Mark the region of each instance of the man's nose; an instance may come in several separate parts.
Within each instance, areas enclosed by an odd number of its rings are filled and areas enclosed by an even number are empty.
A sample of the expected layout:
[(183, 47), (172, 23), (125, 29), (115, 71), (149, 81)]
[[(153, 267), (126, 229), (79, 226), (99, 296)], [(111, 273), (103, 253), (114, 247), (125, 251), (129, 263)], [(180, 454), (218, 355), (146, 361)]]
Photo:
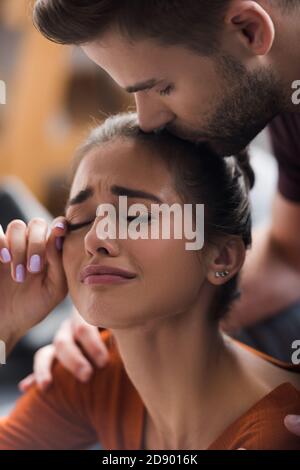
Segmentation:
[(171, 111), (160, 102), (149, 96), (136, 96), (136, 103), (138, 118), (139, 126), (144, 132), (149, 133), (153, 131), (158, 129), (163, 128), (174, 120), (175, 116)]

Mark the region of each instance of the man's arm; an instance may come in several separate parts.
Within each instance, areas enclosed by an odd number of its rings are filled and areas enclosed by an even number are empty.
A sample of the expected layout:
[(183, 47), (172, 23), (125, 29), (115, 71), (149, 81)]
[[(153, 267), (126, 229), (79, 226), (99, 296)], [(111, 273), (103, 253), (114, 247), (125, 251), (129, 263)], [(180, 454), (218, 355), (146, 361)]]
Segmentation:
[(289, 201), (278, 193), (274, 200), (271, 226), (254, 231), (252, 248), (248, 253), (242, 273), (241, 284), (241, 299), (237, 301), (231, 314), (224, 324), (224, 328), (230, 331), (236, 331), (240, 328), (251, 325), (268, 318), (294, 303), (300, 299), (300, 204)]

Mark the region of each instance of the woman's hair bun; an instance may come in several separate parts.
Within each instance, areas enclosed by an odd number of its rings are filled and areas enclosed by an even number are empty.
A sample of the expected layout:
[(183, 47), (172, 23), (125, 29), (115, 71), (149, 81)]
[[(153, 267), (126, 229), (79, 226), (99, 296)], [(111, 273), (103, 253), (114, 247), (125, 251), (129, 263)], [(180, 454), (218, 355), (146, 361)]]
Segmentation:
[(234, 156), (235, 160), (245, 179), (249, 190), (250, 190), (254, 187), (255, 181), (255, 174), (250, 162), (250, 156), (248, 151), (247, 150), (243, 150)]

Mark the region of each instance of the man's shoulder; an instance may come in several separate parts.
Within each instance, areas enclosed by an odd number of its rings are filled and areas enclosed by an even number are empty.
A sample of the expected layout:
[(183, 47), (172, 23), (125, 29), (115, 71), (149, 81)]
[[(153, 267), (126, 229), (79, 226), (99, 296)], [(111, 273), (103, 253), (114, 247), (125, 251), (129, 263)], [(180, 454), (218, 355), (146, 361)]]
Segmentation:
[(271, 134), (271, 138), (276, 142), (282, 140), (280, 141), (287, 139), (289, 142), (289, 144), (295, 144), (300, 146), (300, 112), (298, 113), (282, 113), (275, 117), (269, 125), (269, 129)]

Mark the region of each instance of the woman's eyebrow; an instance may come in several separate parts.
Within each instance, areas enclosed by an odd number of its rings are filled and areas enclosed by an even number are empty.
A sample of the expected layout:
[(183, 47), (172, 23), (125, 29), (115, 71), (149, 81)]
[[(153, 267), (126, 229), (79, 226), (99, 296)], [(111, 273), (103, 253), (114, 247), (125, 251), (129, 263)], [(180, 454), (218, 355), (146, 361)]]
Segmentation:
[[(141, 190), (134, 189), (116, 185), (111, 186), (111, 194), (118, 196), (126, 196), (130, 198), (148, 199), (153, 201), (159, 204), (163, 204), (163, 201), (155, 195), (151, 193)], [(91, 187), (87, 187), (86, 189), (82, 190), (73, 198), (68, 201), (65, 208), (65, 214), (69, 207), (79, 204), (81, 204), (86, 201), (94, 195), (94, 189)]]
[(133, 188), (128, 188), (121, 186), (115, 185), (111, 187), (111, 192), (113, 195), (120, 196), (126, 196), (130, 198), (134, 198), (147, 199), (151, 200), (159, 204), (162, 204), (163, 202), (160, 198), (153, 194), (142, 190), (132, 189)]
[(74, 198), (70, 199), (69, 200), (66, 205), (65, 212), (66, 212), (69, 207), (72, 206), (83, 203), (84, 202), (88, 199), (92, 197), (94, 195), (94, 191), (93, 188), (89, 187), (88, 187), (85, 189), (80, 191)]

